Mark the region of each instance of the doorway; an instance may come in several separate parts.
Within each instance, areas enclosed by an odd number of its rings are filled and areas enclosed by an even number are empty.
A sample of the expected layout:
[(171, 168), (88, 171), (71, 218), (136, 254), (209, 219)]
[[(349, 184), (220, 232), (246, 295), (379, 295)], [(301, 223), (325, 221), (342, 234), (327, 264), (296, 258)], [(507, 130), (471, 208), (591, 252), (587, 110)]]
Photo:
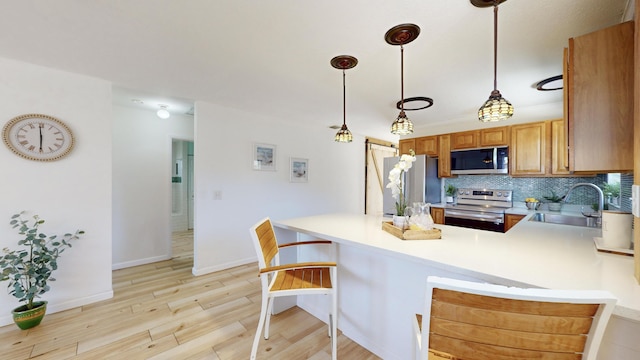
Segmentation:
[(396, 144), (375, 139), (367, 138), (365, 142), (366, 146), (365, 184), (365, 214), (383, 215), (383, 205), (384, 179), (389, 175), (383, 173), (383, 166), (384, 158), (398, 156), (398, 149)]
[[(182, 243), (188, 240), (188, 244), (178, 245), (178, 248), (186, 248), (190, 249), (190, 256), (193, 257), (193, 239), (194, 217), (194, 145), (193, 141), (177, 139), (172, 139), (172, 176), (171, 197), (172, 201), (171, 208), (171, 221), (173, 257), (178, 256), (175, 252), (177, 238)], [(180, 257), (186, 256), (181, 254)]]

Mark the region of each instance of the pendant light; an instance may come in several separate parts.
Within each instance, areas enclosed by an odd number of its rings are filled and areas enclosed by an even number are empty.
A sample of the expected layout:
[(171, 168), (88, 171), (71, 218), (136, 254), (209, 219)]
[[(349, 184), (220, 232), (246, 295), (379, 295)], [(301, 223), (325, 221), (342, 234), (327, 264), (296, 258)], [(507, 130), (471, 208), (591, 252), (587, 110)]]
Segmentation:
[[(500, 92), (497, 88), (497, 43), (498, 21), (498, 4), (507, 0), (493, 0), (494, 16), (494, 88), (490, 95), (489, 99), (478, 109), (478, 117), (481, 122), (494, 122), (509, 119), (513, 114), (514, 110), (512, 105), (510, 102), (503, 98)], [(486, 0), (471, 0), (471, 3), (476, 6), (485, 7), (477, 3), (487, 2)]]
[(389, 29), (385, 35), (386, 42), (392, 45), (400, 45), (401, 55), (401, 89), (400, 112), (397, 118), (393, 123), (391, 127), (391, 133), (398, 135), (407, 135), (413, 133), (413, 124), (407, 116), (404, 110), (404, 85), (403, 81), (404, 75), (403, 68), (404, 56), (403, 54), (404, 50), (403, 45), (407, 44), (416, 39), (420, 32), (420, 28), (414, 24), (401, 24)]
[(334, 68), (342, 70), (343, 78), (343, 124), (341, 128), (335, 136), (335, 141), (338, 142), (351, 143), (353, 138), (351, 133), (348, 129), (346, 123), (346, 99), (345, 70), (353, 68), (357, 65), (358, 61), (355, 57), (347, 55), (340, 55), (331, 59), (330, 63)]

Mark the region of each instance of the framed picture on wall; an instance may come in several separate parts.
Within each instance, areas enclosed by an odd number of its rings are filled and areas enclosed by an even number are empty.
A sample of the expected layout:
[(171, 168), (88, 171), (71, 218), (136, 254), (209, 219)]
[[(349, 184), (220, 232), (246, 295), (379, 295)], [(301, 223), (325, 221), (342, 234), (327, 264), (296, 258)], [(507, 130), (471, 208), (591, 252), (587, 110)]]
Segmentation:
[(276, 171), (276, 145), (257, 143), (253, 143), (253, 170), (270, 171)]
[(290, 182), (308, 182), (308, 175), (309, 167), (308, 159), (296, 158), (290, 157)]

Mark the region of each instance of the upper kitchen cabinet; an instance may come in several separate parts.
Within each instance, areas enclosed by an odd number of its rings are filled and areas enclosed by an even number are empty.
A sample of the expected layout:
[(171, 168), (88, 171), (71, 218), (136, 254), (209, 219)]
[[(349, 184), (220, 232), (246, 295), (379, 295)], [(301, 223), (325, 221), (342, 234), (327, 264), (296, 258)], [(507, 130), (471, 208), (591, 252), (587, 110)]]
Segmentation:
[(547, 163), (546, 159), (547, 147), (547, 139), (548, 127), (546, 122), (533, 123), (514, 125), (511, 126), (511, 145), (509, 149), (509, 172), (511, 176), (542, 176), (546, 175)]
[(509, 132), (507, 125), (502, 127), (497, 127), (478, 130), (459, 132), (451, 134), (451, 149), (455, 150), (499, 146), (508, 146)]
[(452, 177), (451, 170), (451, 147), (450, 142), (451, 136), (449, 133), (444, 135), (439, 135), (438, 138), (439, 157), (438, 158), (438, 178), (448, 177)]
[(506, 146), (508, 146), (509, 140), (509, 126), (503, 126), (501, 127), (497, 127), (484, 129), (480, 130), (479, 139), (479, 143), (480, 147)]
[(438, 157), (438, 136), (423, 136), (425, 137), (415, 138), (415, 150), (416, 154), (421, 155), (426, 155), (432, 157)]
[(459, 132), (451, 134), (450, 145), (453, 150), (477, 148), (479, 143), (479, 130), (475, 130), (473, 131), (469, 131)]
[(625, 172), (633, 169), (633, 130), (634, 28), (633, 22), (627, 22), (581, 36), (569, 39), (568, 55), (566, 60), (565, 83), (567, 90), (565, 94), (566, 111), (565, 115), (568, 150), (568, 163), (570, 171), (611, 172)]
[(410, 139), (404, 139), (399, 141), (399, 149), (400, 155), (405, 154), (409, 154), (411, 149), (415, 151), (416, 147), (416, 140), (417, 139), (414, 138)]

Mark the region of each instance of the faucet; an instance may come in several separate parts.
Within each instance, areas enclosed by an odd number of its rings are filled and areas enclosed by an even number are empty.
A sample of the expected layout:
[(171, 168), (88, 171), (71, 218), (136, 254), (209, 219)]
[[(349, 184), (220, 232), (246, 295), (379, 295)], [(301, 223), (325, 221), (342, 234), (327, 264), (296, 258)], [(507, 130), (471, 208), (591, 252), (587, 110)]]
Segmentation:
[(597, 218), (595, 226), (600, 228), (601, 224), (601, 220), (602, 212), (604, 208), (604, 196), (603, 192), (599, 187), (594, 184), (590, 183), (577, 183), (569, 189), (564, 197), (564, 202), (565, 204), (568, 200), (572, 191), (573, 190), (578, 187), (585, 186), (594, 188), (598, 193), (598, 211), (597, 215), (592, 214), (594, 213), (586, 214), (582, 211), (583, 216), (590, 218)]

